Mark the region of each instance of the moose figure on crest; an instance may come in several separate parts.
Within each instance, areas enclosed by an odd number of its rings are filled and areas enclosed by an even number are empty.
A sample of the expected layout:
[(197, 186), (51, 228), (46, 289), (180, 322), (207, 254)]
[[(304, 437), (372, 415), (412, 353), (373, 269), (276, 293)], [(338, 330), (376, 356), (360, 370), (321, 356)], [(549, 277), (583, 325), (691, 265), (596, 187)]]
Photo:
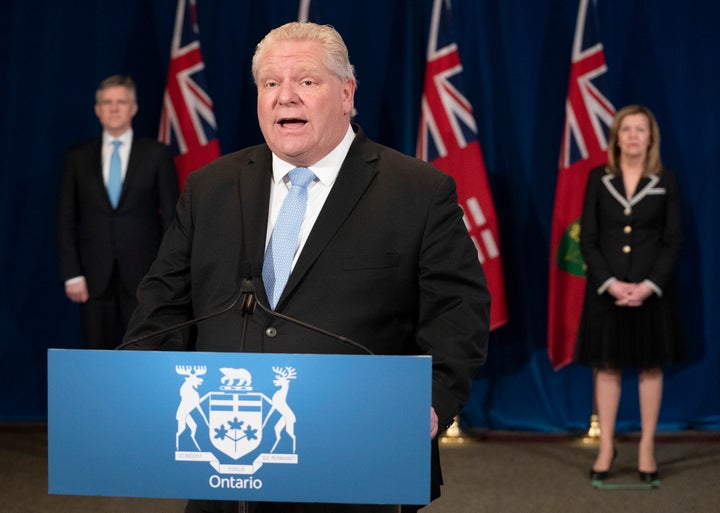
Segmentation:
[(181, 375), (186, 376), (185, 380), (179, 391), (181, 400), (176, 413), (176, 417), (178, 424), (176, 436), (176, 449), (179, 450), (179, 442), (181, 434), (188, 428), (190, 429), (191, 438), (199, 452), (201, 450), (195, 437), (197, 429), (197, 424), (192, 417), (192, 413), (195, 409), (200, 412), (206, 424), (208, 424), (208, 420), (201, 406), (201, 402), (207, 397), (207, 394), (201, 398), (197, 390), (199, 386), (204, 382), (200, 376), (204, 375), (208, 369), (204, 366), (183, 366), (177, 365), (176, 372)]

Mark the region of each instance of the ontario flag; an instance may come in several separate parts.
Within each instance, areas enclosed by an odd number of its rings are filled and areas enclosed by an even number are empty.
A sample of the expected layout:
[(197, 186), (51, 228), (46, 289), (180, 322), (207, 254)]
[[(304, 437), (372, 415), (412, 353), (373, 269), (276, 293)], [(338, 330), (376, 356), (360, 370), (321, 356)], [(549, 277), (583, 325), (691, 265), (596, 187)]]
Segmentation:
[(427, 61), (417, 143), (417, 156), (455, 178), (459, 203), (463, 210), (466, 227), (478, 251), (478, 257), (485, 272), (492, 300), (490, 316), (490, 329), (494, 329), (506, 323), (508, 319), (499, 241), (499, 229), (479, 142), (477, 136), (477, 128), (471, 104), (464, 95), (462, 76), (463, 69), (452, 29), (450, 1), (434, 0), (427, 51)]
[(572, 361), (585, 292), (585, 264), (579, 248), (580, 220), (586, 184), (590, 169), (605, 163), (607, 159), (607, 134), (614, 116), (614, 107), (606, 98), (604, 76), (607, 70), (603, 48), (598, 35), (594, 5), (589, 6), (589, 0), (580, 0), (573, 45), (569, 84), (565, 108), (565, 117), (559, 163), (559, 168), (551, 230), (551, 245), (549, 287), (548, 350), (550, 362), (556, 370)]
[(167, 83), (164, 94), (159, 133), (159, 140), (173, 147), (181, 191), (189, 174), (220, 156), (220, 149), (216, 134), (216, 123), (211, 99), (207, 93), (204, 72), (204, 63), (201, 53), (197, 17), (196, 0), (178, 0), (172, 43)]

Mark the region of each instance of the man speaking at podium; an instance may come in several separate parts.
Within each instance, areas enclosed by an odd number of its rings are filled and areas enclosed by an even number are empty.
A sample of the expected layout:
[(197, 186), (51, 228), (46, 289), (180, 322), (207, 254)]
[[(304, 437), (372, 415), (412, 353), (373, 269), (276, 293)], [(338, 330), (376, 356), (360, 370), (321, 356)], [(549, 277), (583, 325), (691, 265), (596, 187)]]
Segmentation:
[[(174, 325), (224, 310), (249, 282), (260, 306), (251, 313), (237, 307), (197, 324), (191, 336), (176, 331), (137, 343), (144, 348), (199, 351), (297, 353), (359, 353), (358, 347), (341, 342), (344, 336), (377, 355), (431, 355), (433, 359), (432, 407), (429, 434), (433, 440), (439, 431), (449, 426), (468, 396), (473, 373), (484, 363), (489, 329), (490, 298), (476, 250), (465, 228), (452, 179), (428, 164), (370, 141), (359, 126), (352, 123), (356, 81), (346, 46), (338, 33), (329, 26), (294, 22), (270, 31), (258, 45), (251, 66), (257, 89), (257, 114), (265, 143), (232, 153), (191, 174), (179, 201), (174, 222), (168, 230), (156, 260), (138, 288), (139, 305), (131, 319), (126, 341), (135, 340)], [(243, 503), (240, 510), (255, 513), (387, 513), (400, 511), (400, 506), (277, 503)], [(239, 512), (238, 502), (190, 501), (185, 512)], [(434, 441), (431, 497), (439, 496), (440, 470)], [(339, 335), (331, 337), (272, 315), (271, 310)]]

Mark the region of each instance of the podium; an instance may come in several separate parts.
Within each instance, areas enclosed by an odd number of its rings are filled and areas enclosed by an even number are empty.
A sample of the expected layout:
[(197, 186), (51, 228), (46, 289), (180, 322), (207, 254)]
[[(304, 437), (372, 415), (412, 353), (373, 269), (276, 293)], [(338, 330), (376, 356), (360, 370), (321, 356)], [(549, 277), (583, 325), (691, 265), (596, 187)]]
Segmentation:
[(429, 414), (431, 406), (431, 357), (389, 356), (72, 350), (52, 349), (48, 351), (48, 445), (49, 489), (50, 494), (221, 500), (385, 504), (425, 504), (429, 502), (430, 460)]

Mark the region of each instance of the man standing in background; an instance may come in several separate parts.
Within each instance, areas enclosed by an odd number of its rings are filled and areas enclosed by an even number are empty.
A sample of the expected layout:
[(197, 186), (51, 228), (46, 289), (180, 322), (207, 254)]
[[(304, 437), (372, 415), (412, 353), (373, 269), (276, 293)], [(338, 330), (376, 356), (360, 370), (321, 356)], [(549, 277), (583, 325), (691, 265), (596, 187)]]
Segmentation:
[(81, 305), (83, 339), (86, 347), (92, 349), (113, 349), (123, 337), (130, 315), (137, 304), (135, 292), (138, 284), (154, 259), (165, 229), (169, 226), (179, 193), (177, 177), (172, 157), (168, 147), (152, 139), (135, 137), (130, 123), (138, 110), (135, 85), (129, 76), (113, 75), (101, 82), (96, 93), (95, 112), (103, 128), (102, 136), (71, 149), (67, 154), (61, 186), (58, 227), (59, 257), (60, 270), (68, 299)]

